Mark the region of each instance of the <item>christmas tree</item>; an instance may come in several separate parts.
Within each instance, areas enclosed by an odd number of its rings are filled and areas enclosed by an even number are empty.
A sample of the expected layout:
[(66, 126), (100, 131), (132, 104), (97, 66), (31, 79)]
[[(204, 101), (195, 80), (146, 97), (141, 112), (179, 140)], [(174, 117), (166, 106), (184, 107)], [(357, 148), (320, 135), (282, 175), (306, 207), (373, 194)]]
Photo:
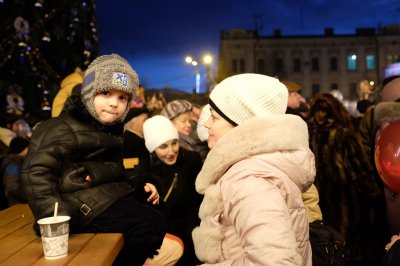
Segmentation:
[(97, 32), (97, 26), (94, 0), (60, 0), (56, 1), (44, 0), (0, 0), (0, 105), (7, 108), (0, 108), (0, 114), (7, 112), (21, 112), (24, 116), (45, 119), (50, 117), (50, 113), (52, 100), (56, 93), (63, 78), (79, 67), (84, 70), (91, 61), (98, 55), (99, 51)]

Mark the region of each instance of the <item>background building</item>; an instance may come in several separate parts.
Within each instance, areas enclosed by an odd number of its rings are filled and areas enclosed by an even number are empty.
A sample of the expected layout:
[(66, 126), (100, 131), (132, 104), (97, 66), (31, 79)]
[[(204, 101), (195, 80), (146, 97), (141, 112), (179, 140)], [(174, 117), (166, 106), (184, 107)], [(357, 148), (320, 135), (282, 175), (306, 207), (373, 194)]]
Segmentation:
[(386, 67), (390, 64), (400, 61), (400, 25), (389, 25), (378, 29), (372, 28), (357, 28), (354, 34), (335, 34), (333, 28), (326, 28), (323, 35), (284, 36), (278, 28), (272, 36), (259, 36), (257, 30), (234, 29), (229, 31), (221, 31), (220, 44), (218, 77), (219, 81), (231, 75), (247, 72), (266, 74), (282, 79), (288, 79), (303, 85), (302, 94), (306, 97), (310, 97), (318, 92), (328, 92), (332, 90), (340, 90), (347, 99), (359, 99), (360, 87), (367, 80), (373, 89), (384, 77)]

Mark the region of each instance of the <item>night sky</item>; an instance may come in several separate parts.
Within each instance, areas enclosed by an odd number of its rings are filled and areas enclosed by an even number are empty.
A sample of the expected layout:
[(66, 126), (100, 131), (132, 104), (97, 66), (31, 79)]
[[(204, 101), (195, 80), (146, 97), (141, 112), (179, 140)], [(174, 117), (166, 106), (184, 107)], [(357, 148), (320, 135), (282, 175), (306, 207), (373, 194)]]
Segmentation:
[[(255, 29), (256, 21), (261, 22), (261, 35), (272, 35), (275, 28), (280, 28), (283, 35), (323, 34), (325, 28), (330, 27), (334, 28), (334, 32), (340, 34), (351, 34), (355, 32), (355, 28), (383, 26), (389, 24), (400, 24), (400, 0), (363, 0), (261, 0), (133, 0), (96, 1), (101, 54), (117, 53), (126, 58), (138, 73), (142, 84), (147, 88), (159, 88), (170, 87), (191, 92), (195, 85), (195, 68), (185, 63), (185, 57), (190, 54), (199, 58), (206, 53), (210, 53), (217, 57), (220, 31), (236, 28)], [(204, 68), (201, 68), (202, 80), (204, 81)], [(218, 64), (214, 63), (212, 67), (215, 72)]]

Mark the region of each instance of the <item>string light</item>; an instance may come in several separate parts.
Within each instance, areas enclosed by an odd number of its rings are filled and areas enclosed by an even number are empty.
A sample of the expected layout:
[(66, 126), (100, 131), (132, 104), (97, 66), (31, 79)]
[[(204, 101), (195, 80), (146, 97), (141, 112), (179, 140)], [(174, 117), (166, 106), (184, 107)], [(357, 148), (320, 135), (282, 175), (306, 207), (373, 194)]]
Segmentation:
[[(72, 62), (87, 66), (96, 54), (94, 50), (98, 41), (95, 17), (95, 5), (94, 0), (77, 1), (63, 5), (54, 4), (50, 1), (38, 0), (31, 5), (31, 9), (38, 14), (31, 26), (25, 18), (19, 17), (14, 21), (15, 33), (1, 39), (0, 60), (0, 69), (12, 66), (16, 73), (31, 73), (40, 78), (36, 80), (34, 88), (41, 92), (41, 106), (37, 106), (43, 110), (49, 110), (52, 92), (54, 88), (59, 87), (61, 77), (58, 71), (63, 71), (70, 67)], [(58, 44), (63, 41), (66, 42), (69, 54), (61, 60), (58, 65), (54, 65), (54, 58), (48, 58), (51, 53), (51, 49), (59, 50)], [(67, 29), (60, 27), (58, 23), (53, 23), (54, 17), (58, 21), (62, 16), (57, 16), (60, 14), (68, 14), (67, 20)], [(71, 54), (73, 60), (68, 61)], [(26, 10), (30, 7), (23, 6)], [(1, 4), (5, 0), (0, 0)], [(19, 68), (24, 71), (19, 72)], [(53, 65), (49, 65), (50, 61)], [(54, 41), (58, 43), (51, 43)]]

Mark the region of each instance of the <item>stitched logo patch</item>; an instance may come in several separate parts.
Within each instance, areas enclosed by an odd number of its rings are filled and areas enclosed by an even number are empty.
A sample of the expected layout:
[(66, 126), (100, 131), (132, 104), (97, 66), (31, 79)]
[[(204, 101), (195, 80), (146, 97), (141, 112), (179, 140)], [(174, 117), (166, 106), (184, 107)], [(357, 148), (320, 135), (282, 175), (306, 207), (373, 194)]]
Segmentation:
[(114, 84), (126, 87), (128, 86), (128, 75), (121, 73), (113, 73), (112, 80), (112, 84)]

